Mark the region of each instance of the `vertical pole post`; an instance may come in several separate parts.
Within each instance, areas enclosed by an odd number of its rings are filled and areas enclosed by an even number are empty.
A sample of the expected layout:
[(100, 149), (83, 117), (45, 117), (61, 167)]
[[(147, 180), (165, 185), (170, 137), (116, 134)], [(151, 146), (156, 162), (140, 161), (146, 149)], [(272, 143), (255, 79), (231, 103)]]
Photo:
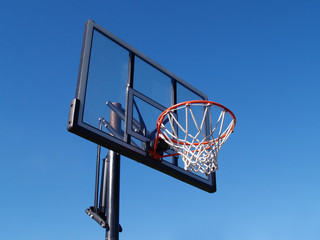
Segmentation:
[[(107, 222), (109, 229), (107, 227), (106, 240), (119, 240), (119, 210), (120, 188), (120, 155), (116, 152), (109, 150), (108, 173), (108, 183), (107, 206)], [(115, 112), (110, 111), (110, 125), (117, 131), (121, 131), (121, 119), (117, 116)], [(121, 108), (121, 103), (113, 103), (114, 106)]]
[(102, 174), (100, 190), (100, 197), (99, 206), (99, 210), (101, 214), (105, 215), (106, 211), (106, 206), (107, 206), (106, 202), (107, 190), (107, 184), (108, 178), (107, 176), (108, 172), (108, 168), (109, 154), (107, 154), (107, 155), (103, 160), (102, 170)]
[[(99, 188), (99, 184), (100, 164), (101, 146), (99, 145), (97, 145), (97, 149), (96, 166), (96, 170), (95, 187), (94, 204), (94, 208), (95, 212), (98, 212), (98, 206)], [(102, 123), (99, 118), (99, 130), (103, 129), (102, 128)]]

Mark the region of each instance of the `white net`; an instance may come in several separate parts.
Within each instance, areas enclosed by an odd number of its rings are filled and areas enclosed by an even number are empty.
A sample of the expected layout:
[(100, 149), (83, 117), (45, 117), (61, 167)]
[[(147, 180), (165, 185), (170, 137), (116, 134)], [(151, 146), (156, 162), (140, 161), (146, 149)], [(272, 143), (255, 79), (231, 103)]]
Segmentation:
[[(233, 131), (235, 123), (235, 117), (230, 111), (222, 106), (222, 105), (207, 101), (197, 102), (190, 102), (177, 107), (166, 110), (162, 115), (162, 119), (158, 124), (158, 137), (163, 139), (170, 147), (180, 154), (184, 164), (184, 169), (188, 171), (200, 172), (204, 174), (209, 174), (216, 171), (218, 168), (218, 164), (217, 159), (219, 150)], [(216, 121), (213, 126), (213, 120), (217, 120)], [(225, 123), (229, 121), (229, 125)]]

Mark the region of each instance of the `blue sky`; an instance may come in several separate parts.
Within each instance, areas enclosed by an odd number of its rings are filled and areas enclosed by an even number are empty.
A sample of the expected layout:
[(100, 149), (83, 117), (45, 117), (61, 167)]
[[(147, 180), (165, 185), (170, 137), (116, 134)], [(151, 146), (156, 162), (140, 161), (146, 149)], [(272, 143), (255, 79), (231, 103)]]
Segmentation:
[(286, 0), (250, 1), (164, 1), (152, 3), (148, 1), (13, 1), (2, 2), (0, 10), (1, 30), (0, 46), (1, 112), (0, 183), (1, 199), (0, 235), (2, 239), (103, 239), (105, 232), (85, 214), (83, 210), (93, 204), (95, 160), (96, 145), (66, 131), (69, 103), (73, 98), (76, 85), (84, 25), (85, 21), (90, 18), (147, 55), (183, 79), (206, 93), (210, 100), (216, 101), (230, 108), (238, 118), (235, 132), (221, 150), (217, 175), (217, 193), (209, 194), (123, 157), (121, 164), (121, 189), (120, 222), (124, 229), (119, 239), (219, 239), (272, 240), (319, 239), (320, 234), (319, 139), (320, 44), (320, 2), (315, 0), (293, 1)]

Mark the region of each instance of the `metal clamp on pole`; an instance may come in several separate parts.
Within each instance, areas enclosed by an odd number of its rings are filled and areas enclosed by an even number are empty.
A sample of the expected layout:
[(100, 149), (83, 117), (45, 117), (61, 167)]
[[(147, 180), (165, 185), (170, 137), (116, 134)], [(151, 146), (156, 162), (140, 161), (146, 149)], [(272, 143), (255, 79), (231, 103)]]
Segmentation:
[[(95, 212), (95, 210), (93, 206), (91, 206), (91, 207), (85, 210), (85, 211), (89, 217), (96, 221), (102, 228), (106, 228), (106, 230), (109, 230), (109, 226), (106, 223), (106, 216), (100, 216), (99, 213)], [(123, 230), (121, 225), (119, 223), (119, 232), (122, 232)]]
[(107, 218), (104, 216), (100, 216), (98, 212), (95, 211), (94, 207), (91, 207), (85, 210), (85, 211), (88, 215), (91, 218), (97, 222), (102, 228), (107, 228), (108, 230), (108, 227), (105, 220)]

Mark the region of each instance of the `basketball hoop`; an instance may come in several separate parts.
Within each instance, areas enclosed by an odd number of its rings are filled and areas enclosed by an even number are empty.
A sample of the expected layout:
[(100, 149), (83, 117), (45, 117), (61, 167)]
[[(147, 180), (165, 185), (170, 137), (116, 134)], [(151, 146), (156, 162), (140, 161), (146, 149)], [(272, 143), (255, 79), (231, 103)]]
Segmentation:
[[(154, 145), (154, 149), (151, 153), (153, 158), (158, 159), (171, 156), (180, 155), (184, 163), (184, 169), (188, 171), (200, 172), (204, 174), (209, 174), (215, 172), (218, 168), (217, 158), (219, 150), (234, 130), (236, 122), (235, 115), (229, 109), (218, 103), (204, 100), (194, 100), (180, 103), (172, 106), (164, 111), (159, 117), (157, 121), (157, 133)], [(168, 155), (162, 155), (159, 145), (163, 146), (163, 142), (171, 147), (176, 153)], [(185, 119), (177, 119), (184, 116), (185, 114)], [(216, 119), (216, 123), (213, 125), (214, 119)], [(229, 124), (224, 124), (229, 121)]]

